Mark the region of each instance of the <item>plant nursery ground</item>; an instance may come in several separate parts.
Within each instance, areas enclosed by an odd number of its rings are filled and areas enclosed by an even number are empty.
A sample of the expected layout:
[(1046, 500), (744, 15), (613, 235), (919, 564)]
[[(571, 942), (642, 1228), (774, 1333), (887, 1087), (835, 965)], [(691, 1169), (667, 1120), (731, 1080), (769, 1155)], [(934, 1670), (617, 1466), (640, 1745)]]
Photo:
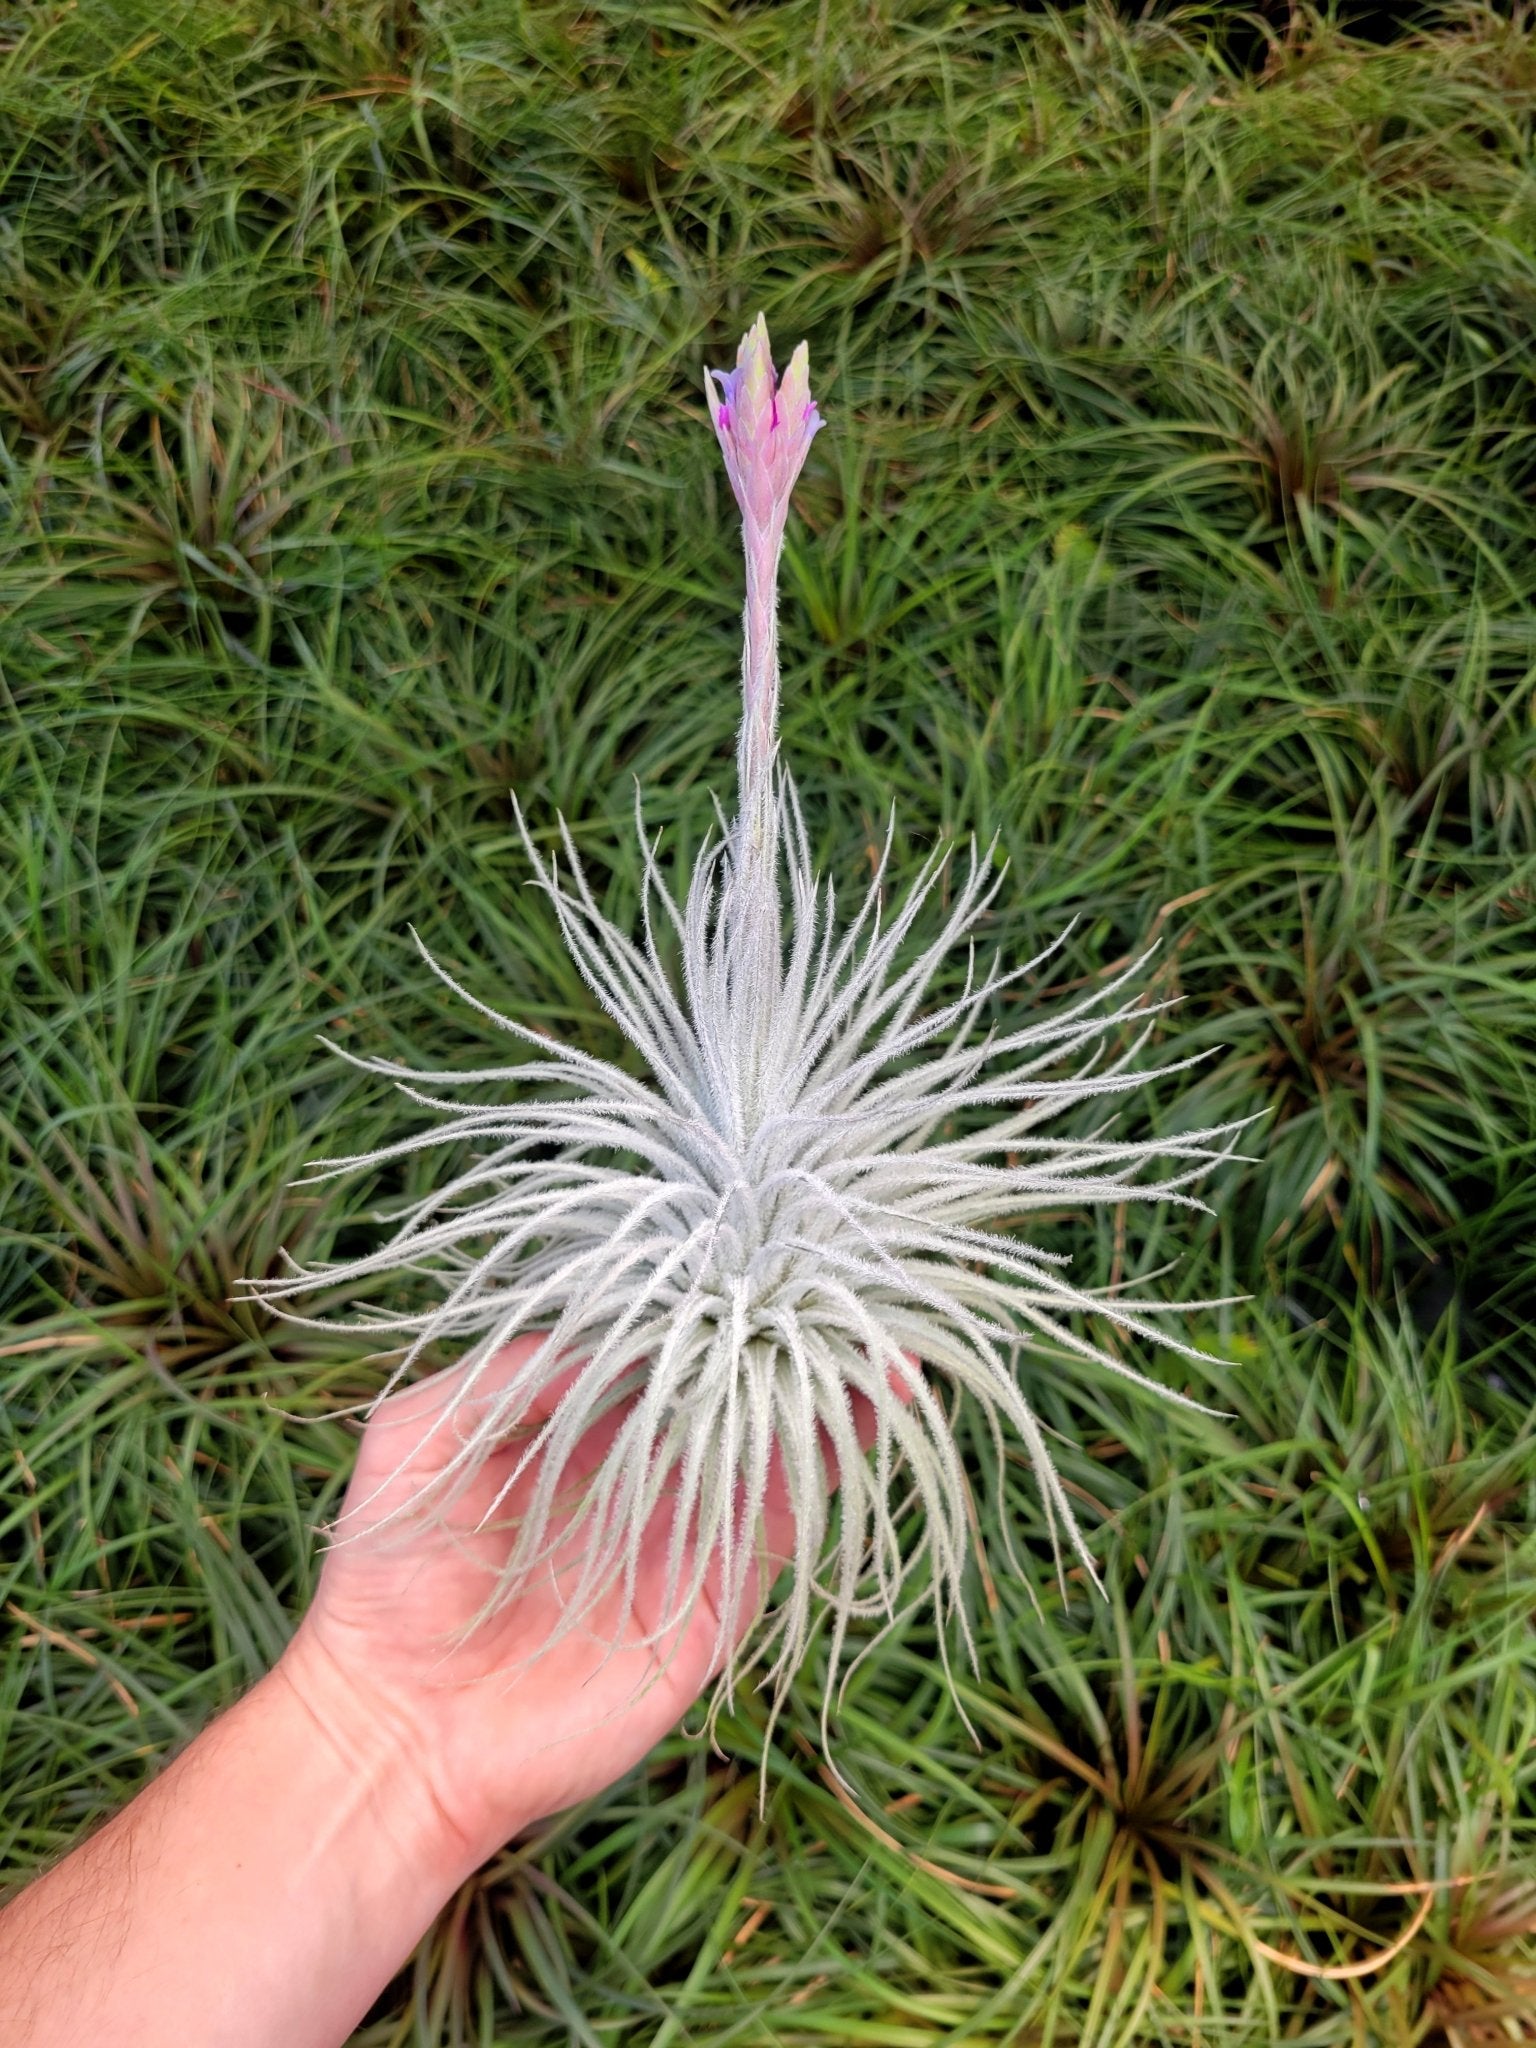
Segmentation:
[(13, 1880), (60, 1852), (271, 1663), (307, 1598), (379, 1358), (230, 1303), (235, 1280), (368, 1245), (376, 1213), (428, 1170), (293, 1188), (307, 1160), (402, 1135), (412, 1106), (323, 1047), (483, 1066), (489, 1037), (431, 981), (408, 926), (486, 1000), (599, 1052), (614, 1041), (527, 879), (510, 794), (547, 845), (563, 812), (616, 916), (636, 907), (635, 786), (667, 858), (686, 863), (730, 793), (741, 567), (700, 381), (761, 307), (781, 346), (806, 336), (827, 422), (795, 501), (782, 608), (785, 737), (822, 867), (852, 893), (893, 815), (897, 870), (973, 834), (1008, 867), (988, 936), (1019, 959), (1070, 925), (1049, 988), (1087, 990), (1141, 953), (1158, 1055), (1203, 1058), (1124, 1113), (1182, 1128), (1263, 1112), (1199, 1211), (1125, 1209), (1029, 1219), (1081, 1280), (1240, 1300), (1186, 1320), (1210, 1360), (1135, 1358), (1223, 1413), (1192, 1417), (1047, 1355), (1021, 1362), (1109, 1588), (1056, 1578), (1028, 1468), (973, 1444), (978, 1536), (1008, 1520), (1024, 1573), (977, 1546), (974, 1667), (947, 1690), (932, 1626), (910, 1619), (858, 1666), (829, 1724), (850, 1795), (827, 1772), (815, 1655), (757, 1777), (765, 1714), (749, 1695), (709, 1747), (682, 1731), (606, 1796), (514, 1843), (466, 1889), (356, 2037), (367, 2048), (534, 2044), (1413, 2048), (1536, 2040), (1536, 1029), (1536, 22), (1524, 6), (1447, 10), (1371, 39), (1308, 12), (1040, 11), (957, 0), (83, 0), (0, 15), (0, 895), (7, 954), (0, 1000), (0, 1859)]

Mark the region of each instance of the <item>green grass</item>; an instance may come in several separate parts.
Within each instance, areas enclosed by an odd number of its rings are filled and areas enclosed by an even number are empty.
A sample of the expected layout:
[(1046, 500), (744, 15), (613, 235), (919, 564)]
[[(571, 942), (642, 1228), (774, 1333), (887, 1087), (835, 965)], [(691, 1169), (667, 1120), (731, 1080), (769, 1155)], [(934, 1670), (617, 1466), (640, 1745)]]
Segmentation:
[(1096, 977), (1155, 932), (1154, 992), (1184, 997), (1160, 1043), (1210, 1054), (1179, 1117), (1268, 1112), (1255, 1164), (1221, 1176), (1214, 1221), (1058, 1218), (1051, 1236), (1095, 1282), (1179, 1260), (1165, 1287), (1252, 1302), (1193, 1320), (1228, 1420), (1190, 1423), (1104, 1385), (1037, 1387), (1113, 1594), (1057, 1591), (1023, 1465), (976, 1503), (1016, 1527), (1036, 1583), (976, 1575), (979, 1670), (960, 1685), (972, 1743), (917, 1622), (860, 1667), (834, 1722), (858, 1812), (822, 1773), (814, 1663), (774, 1741), (758, 1815), (756, 1707), (725, 1724), (723, 1760), (681, 1734), (605, 1798), (513, 1846), (468, 1888), (357, 2038), (364, 2043), (792, 2044), (1455, 2048), (1536, 2037), (1536, 1368), (1536, 1037), (1529, 1022), (1536, 951), (1536, 23), (1469, 6), (1377, 48), (1308, 15), (1246, 69), (1213, 12), (1147, 22), (898, 0), (784, 6), (91, 0), (14, 12), (0, 40), (0, 641), (3, 664), (0, 1358), (0, 1858), (21, 1876), (115, 1803), (277, 1654), (313, 1582), (313, 1525), (338, 1498), (352, 1437), (331, 1411), (378, 1385), (380, 1364), (227, 1303), (233, 1279), (365, 1240), (379, 1185), (288, 1189), (308, 1156), (399, 1132), (397, 1105), (313, 1042), (473, 1062), (483, 1047), (418, 964), (407, 923), (497, 1003), (605, 1050), (609, 1034), (523, 881), (508, 789), (548, 834), (564, 809), (620, 914), (635, 902), (632, 787), (684, 860), (730, 780), (740, 572), (699, 383), (761, 305), (782, 341), (808, 336), (824, 412), (786, 563), (786, 738), (827, 868), (855, 882), (892, 804), (904, 863), (941, 836), (997, 833), (1011, 869), (994, 928), (1010, 954), (1076, 921), (1058, 980)]

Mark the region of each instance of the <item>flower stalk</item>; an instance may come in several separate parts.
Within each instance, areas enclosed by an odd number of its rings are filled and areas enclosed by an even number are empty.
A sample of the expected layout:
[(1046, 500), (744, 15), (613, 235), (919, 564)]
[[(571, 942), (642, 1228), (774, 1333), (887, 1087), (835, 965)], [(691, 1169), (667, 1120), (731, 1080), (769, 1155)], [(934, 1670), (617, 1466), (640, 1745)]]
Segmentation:
[(781, 379), (775, 371), (766, 321), (761, 313), (740, 342), (734, 369), (705, 371), (706, 399), (742, 523), (745, 587), (743, 618), (742, 713), (738, 741), (738, 816), (732, 833), (723, 923), (737, 934), (734, 1001), (743, 1018), (757, 1013), (761, 1027), (743, 1034), (744, 1068), (739, 1077), (739, 1130), (744, 1133), (764, 1109), (767, 1013), (783, 940), (780, 889), (779, 807), (775, 790), (778, 750), (778, 575), (791, 496), (816, 433), (823, 423), (809, 388), (808, 346), (801, 341)]

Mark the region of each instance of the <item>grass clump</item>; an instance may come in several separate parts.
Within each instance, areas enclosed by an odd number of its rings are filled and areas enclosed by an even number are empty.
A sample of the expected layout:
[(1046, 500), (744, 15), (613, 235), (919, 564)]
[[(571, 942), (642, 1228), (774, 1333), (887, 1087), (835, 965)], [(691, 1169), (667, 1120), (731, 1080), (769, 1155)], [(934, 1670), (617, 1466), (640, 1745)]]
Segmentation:
[[(1315, 15), (1241, 44), (1221, 13), (705, 7), (645, 21), (625, 7), (117, 5), (21, 15), (0, 48), (0, 636), (4, 697), (3, 1301), (3, 1854), (21, 1875), (115, 1801), (282, 1645), (348, 1457), (337, 1409), (378, 1386), (385, 1367), (228, 1299), (286, 1243), (319, 1266), (368, 1249), (327, 1190), (287, 1185), (338, 1128), (362, 1152), (398, 1136), (392, 1102), (313, 1044), (321, 1030), (364, 1059), (483, 1067), (405, 937), (408, 921), (478, 997), (605, 1059), (619, 1050), (523, 871), (509, 791), (536, 824), (565, 811), (606, 915), (631, 923), (643, 881), (630, 833), (634, 780), (681, 863), (702, 844), (733, 739), (738, 571), (696, 387), (758, 306), (833, 372), (784, 559), (784, 731), (818, 865), (863, 880), (894, 803), (904, 874), (942, 837), (997, 835), (1011, 866), (986, 936), (1025, 959), (1075, 916), (1049, 995), (1100, 987), (1155, 930), (1151, 998), (1184, 997), (1161, 1049), (1209, 1052), (1181, 1128), (1268, 1112), (1262, 1167), (1228, 1170), (1218, 1219), (1129, 1237), (1115, 1210), (1049, 1219), (1079, 1285), (1140, 1280), (1177, 1253), (1183, 1299), (1254, 1295), (1190, 1333), (1221, 1367), (1125, 1356), (1229, 1417), (1171, 1417), (1104, 1377), (1038, 1402), (1110, 1599), (1056, 1588), (1028, 1470), (968, 1447), (980, 1533), (1009, 1531), (1034, 1580), (972, 1568), (979, 1668), (957, 1709), (918, 1616), (858, 1667), (839, 1712), (841, 1787), (823, 1769), (816, 1658), (786, 1706), (756, 1812), (762, 1703), (740, 1696), (718, 1759), (679, 1737), (625, 1784), (487, 1867), (364, 2028), (361, 2041), (1377, 2042), (1441, 2048), (1529, 2034), (1532, 1957), (1533, 1095), (1528, 1008), (1536, 853), (1530, 322), (1536, 287), (1530, 22), (1462, 7), (1372, 44)], [(432, 1192), (416, 1154), (380, 1167), (362, 1197), (399, 1209)]]

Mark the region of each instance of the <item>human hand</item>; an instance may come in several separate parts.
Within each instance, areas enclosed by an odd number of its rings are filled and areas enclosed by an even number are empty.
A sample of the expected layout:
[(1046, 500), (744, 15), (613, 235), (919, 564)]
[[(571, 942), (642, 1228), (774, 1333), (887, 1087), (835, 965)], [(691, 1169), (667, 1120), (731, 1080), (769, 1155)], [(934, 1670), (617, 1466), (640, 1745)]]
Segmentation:
[[(374, 1755), (380, 1743), (397, 1746), (404, 1767), (418, 1778), (465, 1869), (472, 1869), (522, 1826), (596, 1793), (640, 1760), (686, 1711), (717, 1671), (717, 1614), (707, 1597), (668, 1641), (652, 1643), (662, 1616), (670, 1522), (663, 1507), (653, 1523), (630, 1609), (619, 1590), (584, 1625), (545, 1650), (563, 1612), (559, 1572), (488, 1619), (478, 1619), (512, 1539), (505, 1525), (533, 1477), (527, 1473), (496, 1514), (501, 1527), (478, 1528), (523, 1452), (525, 1438), (492, 1456), (443, 1522), (384, 1522), (444, 1468), (471, 1416), (433, 1431), (463, 1377), (457, 1367), (389, 1397), (370, 1419), (314, 1604), (278, 1668), (338, 1739)], [(764, 1535), (770, 1577), (793, 1551), (793, 1524), (782, 1474), (773, 1474), (765, 1506)], [(540, 1340), (530, 1336), (498, 1353), (476, 1389), (473, 1403), (491, 1402)], [(617, 1413), (589, 1433), (571, 1467), (574, 1479), (596, 1469), (621, 1418)], [(874, 1439), (867, 1403), (857, 1417), (862, 1443)], [(558, 1396), (558, 1383), (528, 1420), (540, 1421)]]
[[(231, 2048), (330, 2048), (346, 2038), (457, 1887), (518, 1828), (597, 1791), (640, 1759), (709, 1682), (718, 1653), (716, 1614), (707, 1599), (671, 1639), (652, 1643), (666, 1595), (669, 1514), (659, 1509), (631, 1610), (619, 1596), (540, 1657), (564, 1609), (559, 1577), (479, 1620), (512, 1533), (477, 1527), (521, 1453), (519, 1444), (493, 1457), (444, 1524), (402, 1515), (387, 1529), (378, 1525), (445, 1466), (465, 1416), (445, 1417), (464, 1368), (414, 1386), (382, 1403), (365, 1430), (340, 1529), (309, 1614), (275, 1669), (213, 1722), (129, 1806), (0, 1913), (0, 2036), (21, 2048), (67, 2048), (86, 2040), (149, 2048), (174, 2038)], [(792, 1520), (782, 1474), (773, 1474), (765, 1509), (765, 1575), (792, 1550)], [(536, 1338), (497, 1354), (475, 1400), (505, 1386)], [(583, 1441), (581, 1469), (597, 1466), (619, 1417)], [(854, 1403), (861, 1442), (873, 1440), (873, 1416)]]

